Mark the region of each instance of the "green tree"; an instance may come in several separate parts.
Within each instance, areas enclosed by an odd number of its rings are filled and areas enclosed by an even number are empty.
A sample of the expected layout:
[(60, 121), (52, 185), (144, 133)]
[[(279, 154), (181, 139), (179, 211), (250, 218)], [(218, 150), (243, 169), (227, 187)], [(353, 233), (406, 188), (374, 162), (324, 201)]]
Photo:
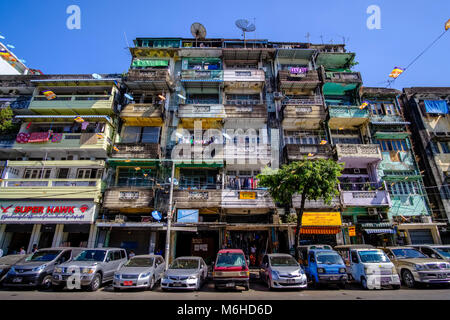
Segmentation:
[(12, 122), (13, 114), (12, 109), (8, 106), (0, 109), (0, 133), (5, 133), (9, 132), (14, 128), (14, 124)]
[[(295, 249), (299, 244), (299, 236), (302, 217), (306, 200), (314, 200), (323, 199), (326, 204), (330, 204), (333, 198), (339, 194), (338, 186), (339, 182), (338, 178), (342, 173), (344, 166), (331, 159), (325, 160), (326, 159), (308, 160), (305, 156), (305, 160), (290, 163), (276, 170), (265, 168), (259, 176), (258, 174), (259, 185), (268, 188), (268, 191), (275, 202), (278, 202), (293, 208), (292, 199), (295, 194), (301, 195), (301, 204), (299, 213), (297, 215), (295, 238)], [(295, 256), (298, 260), (298, 250), (295, 250)]]

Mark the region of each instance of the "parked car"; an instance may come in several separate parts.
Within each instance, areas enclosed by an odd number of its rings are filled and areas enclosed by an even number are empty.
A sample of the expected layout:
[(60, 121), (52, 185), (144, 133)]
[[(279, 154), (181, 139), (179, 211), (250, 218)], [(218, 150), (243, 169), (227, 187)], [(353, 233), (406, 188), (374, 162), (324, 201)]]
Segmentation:
[(62, 248), (47, 248), (38, 250), (24, 260), (17, 263), (12, 266), (4, 280), (3, 285), (6, 287), (38, 287), (42, 289), (50, 289), (52, 282), (52, 274), (56, 266), (70, 260), (81, 251), (80, 248)]
[(128, 260), (119, 270), (114, 273), (114, 278), (113, 287), (115, 291), (125, 288), (143, 288), (152, 290), (157, 282), (160, 281), (165, 267), (165, 263), (163, 257), (159, 255), (137, 255)]
[(299, 253), (299, 259), (300, 264), (305, 265), (309, 250), (313, 249), (317, 249), (332, 250), (332, 248), (330, 245), (322, 244), (316, 244), (312, 245), (302, 245), (297, 247), (297, 249)]
[(239, 249), (221, 249), (218, 253), (213, 269), (213, 281), (216, 289), (223, 288), (234, 288), (241, 285), (246, 291), (249, 290), (249, 271), (248, 262), (246, 259), (243, 251)]
[(434, 284), (450, 284), (450, 263), (445, 261), (433, 258), (430, 258), (414, 248), (404, 246), (406, 247), (392, 247), (382, 248), (397, 268), (398, 273), (405, 285), (411, 288), (415, 287), (417, 283)]
[(9, 255), (0, 257), (0, 287), (2, 284), (2, 282), (5, 277), (10, 269), (14, 264), (19, 263), (23, 261), (31, 255), (16, 254), (14, 255)]
[(266, 283), (269, 289), (278, 288), (292, 288), (303, 289), (307, 287), (307, 278), (300, 264), (289, 254), (266, 254), (263, 258), (259, 276), (262, 281)]
[(411, 247), (412, 247), (429, 257), (432, 258), (443, 260), (450, 261), (450, 245), (411, 245)]
[(161, 283), (162, 290), (177, 289), (200, 290), (202, 284), (206, 281), (208, 274), (208, 268), (204, 260), (200, 257), (189, 256), (187, 257), (180, 257), (175, 259), (164, 274)]
[(304, 263), (305, 272), (309, 280), (311, 280), (314, 286), (318, 287), (322, 284), (337, 284), (341, 290), (345, 288), (348, 278), (346, 270), (346, 267), (342, 258), (335, 250), (314, 249), (310, 249)]
[(347, 245), (345, 246), (336, 246), (335, 249), (343, 258), (348, 263), (347, 268), (347, 272), (352, 279), (358, 283), (365, 289), (372, 289), (390, 286), (394, 289), (399, 289), (401, 285), (400, 280), (395, 267), (383, 251), (372, 246), (362, 245), (357, 245), (353, 247), (352, 245)]
[(101, 285), (109, 281), (113, 280), (115, 271), (118, 271), (127, 260), (127, 255), (125, 249), (115, 248), (93, 248), (89, 249), (85, 249), (81, 252), (71, 261), (60, 265), (53, 271), (52, 283), (55, 290), (61, 290), (66, 284), (67, 280), (72, 274), (71, 270), (79, 270), (80, 274), (80, 284), (82, 289), (86, 289), (90, 291), (95, 291), (99, 289)]

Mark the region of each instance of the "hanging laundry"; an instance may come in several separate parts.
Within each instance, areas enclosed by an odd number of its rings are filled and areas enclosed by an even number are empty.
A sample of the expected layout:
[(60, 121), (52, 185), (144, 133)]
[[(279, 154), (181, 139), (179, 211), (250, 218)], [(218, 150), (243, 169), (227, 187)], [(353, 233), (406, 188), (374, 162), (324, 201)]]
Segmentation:
[(323, 145), (327, 143), (327, 141), (325, 140), (321, 140), (320, 145)]
[(360, 107), (358, 108), (363, 109), (369, 105), (369, 102), (365, 101), (360, 105)]
[(30, 134), (28, 133), (21, 132), (23, 133), (19, 133), (16, 138), (16, 142), (19, 143), (28, 143), (28, 142), (30, 138)]
[(73, 120), (79, 123), (85, 122), (84, 121), (84, 119), (78, 116), (79, 117), (77, 117)]
[(97, 133), (96, 135), (98, 139), (102, 139), (104, 137), (102, 133)]
[(26, 127), (26, 129), (29, 129), (32, 123), (33, 122), (29, 122)]
[(52, 136), (51, 141), (52, 143), (56, 143), (61, 141), (63, 137), (63, 134), (61, 133), (53, 133)]
[(117, 152), (119, 152), (119, 149), (115, 146), (112, 148)]
[(30, 137), (28, 141), (30, 143), (46, 142), (49, 140), (50, 134), (49, 132), (34, 132), (30, 134)]
[(56, 98), (56, 94), (52, 91), (50, 90), (46, 90), (42, 92), (43, 94), (47, 99), (48, 100), (52, 100)]

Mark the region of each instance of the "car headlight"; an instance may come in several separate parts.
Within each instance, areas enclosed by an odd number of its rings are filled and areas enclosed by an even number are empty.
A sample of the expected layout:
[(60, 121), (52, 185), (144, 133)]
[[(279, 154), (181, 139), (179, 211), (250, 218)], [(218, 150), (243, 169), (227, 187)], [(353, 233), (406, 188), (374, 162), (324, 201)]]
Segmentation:
[(81, 273), (86, 274), (93, 274), (95, 272), (95, 268), (82, 268), (81, 271)]
[(197, 276), (196, 275), (193, 275), (189, 276), (189, 279), (194, 280), (198, 279), (197, 278)]
[(272, 277), (278, 278), (279, 277), (279, 273), (276, 271), (272, 271)]
[(450, 264), (447, 263), (446, 266), (447, 269), (450, 269)]
[(46, 265), (44, 264), (45, 265), (41, 265), (32, 269), (33, 272), (38, 272), (43, 270), (44, 268), (45, 270)]
[(249, 276), (249, 271), (242, 271), (241, 273), (240, 271), (240, 276)]
[(114, 278), (117, 280), (120, 280), (120, 274), (114, 274)]
[(418, 264), (414, 264), (415, 269), (418, 271), (420, 271), (425, 270), (425, 266), (423, 265)]
[(8, 274), (15, 274), (15, 268), (13, 267), (12, 266), (8, 272)]
[(346, 273), (346, 268), (339, 268), (339, 273)]
[(145, 278), (150, 276), (151, 272), (147, 272), (149, 273), (144, 273), (139, 275), (139, 278)]
[(363, 269), (365, 269), (365, 273), (368, 274), (373, 274), (375, 273), (375, 269), (373, 268), (367, 267), (367, 266)]
[(325, 269), (323, 268), (318, 268), (317, 271), (319, 273), (325, 273)]
[(62, 273), (62, 268), (60, 267), (55, 267), (54, 272), (57, 273)]

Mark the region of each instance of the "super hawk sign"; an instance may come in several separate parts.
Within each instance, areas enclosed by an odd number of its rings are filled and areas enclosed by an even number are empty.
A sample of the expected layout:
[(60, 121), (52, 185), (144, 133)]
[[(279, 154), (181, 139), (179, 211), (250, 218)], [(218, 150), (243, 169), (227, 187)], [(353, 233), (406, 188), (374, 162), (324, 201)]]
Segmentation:
[(0, 223), (62, 223), (92, 223), (94, 220), (96, 206), (93, 202), (77, 201), (23, 201), (19, 202), (13, 201), (0, 201)]

